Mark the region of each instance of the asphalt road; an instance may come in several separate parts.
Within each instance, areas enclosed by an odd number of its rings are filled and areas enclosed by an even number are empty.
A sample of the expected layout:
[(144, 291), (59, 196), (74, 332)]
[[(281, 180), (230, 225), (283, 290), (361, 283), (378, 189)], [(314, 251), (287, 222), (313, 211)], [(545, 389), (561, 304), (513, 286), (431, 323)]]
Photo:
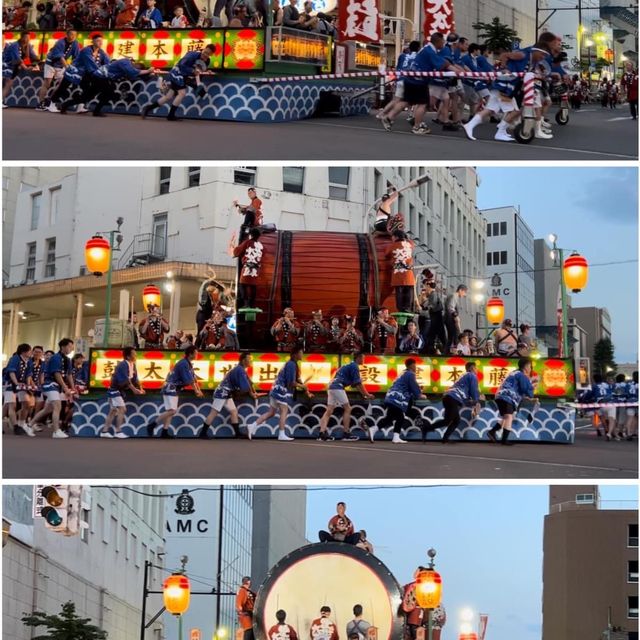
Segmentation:
[(283, 443), (273, 440), (169, 440), (153, 439), (107, 440), (84, 438), (52, 440), (48, 430), (34, 438), (5, 435), (3, 443), (3, 477), (7, 479), (66, 478), (99, 479), (123, 478), (148, 479), (192, 478), (205, 479), (296, 479), (315, 480), (338, 479), (494, 479), (498, 478), (519, 479), (638, 479), (638, 442), (605, 442), (596, 436), (591, 428), (580, 429), (574, 445), (544, 444), (520, 444), (508, 447), (486, 443), (462, 443), (443, 445), (439, 442), (393, 445), (389, 442), (342, 442), (320, 443), (309, 439)]
[(135, 116), (111, 115), (106, 118), (93, 118), (90, 114), (62, 115), (15, 108), (3, 109), (3, 159), (37, 162), (43, 160), (77, 161), (82, 160), (146, 160), (161, 161), (184, 160), (257, 161), (362, 160), (384, 162), (399, 160), (441, 160), (464, 161), (489, 160), (572, 160), (632, 160), (638, 158), (638, 126), (630, 119), (626, 105), (614, 110), (606, 110), (597, 105), (587, 105), (581, 112), (572, 112), (568, 126), (554, 126), (555, 137), (551, 140), (535, 140), (528, 145), (493, 141), (495, 125), (487, 124), (476, 129), (477, 142), (468, 141), (463, 132), (443, 132), (434, 124), (431, 136), (411, 135), (409, 124), (399, 119), (393, 133), (385, 132), (374, 115), (343, 118), (322, 118), (279, 124), (260, 124), (233, 122), (187, 120), (171, 123), (162, 118), (150, 118), (144, 121)]

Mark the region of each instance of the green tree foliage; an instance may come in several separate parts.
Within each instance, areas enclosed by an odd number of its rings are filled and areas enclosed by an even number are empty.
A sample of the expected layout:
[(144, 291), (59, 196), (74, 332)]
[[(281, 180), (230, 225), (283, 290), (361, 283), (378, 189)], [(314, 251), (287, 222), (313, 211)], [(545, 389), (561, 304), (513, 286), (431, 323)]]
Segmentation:
[(614, 346), (609, 338), (603, 338), (594, 344), (593, 361), (593, 371), (605, 375), (608, 367), (614, 370), (618, 367), (615, 362), (614, 350)]
[(478, 30), (478, 39), (485, 44), (490, 51), (494, 52), (498, 52), (506, 50), (511, 51), (514, 41), (520, 42), (521, 38), (519, 38), (517, 32), (506, 24), (500, 22), (499, 18), (495, 17), (491, 22), (477, 22), (472, 25), (474, 29)]
[(28, 615), (24, 615), (21, 620), (25, 626), (36, 628), (45, 626), (46, 634), (34, 636), (33, 640), (106, 640), (108, 634), (94, 625), (90, 624), (90, 619), (77, 617), (75, 604), (70, 601), (62, 605), (61, 613), (57, 615), (50, 615), (40, 611), (35, 611)]

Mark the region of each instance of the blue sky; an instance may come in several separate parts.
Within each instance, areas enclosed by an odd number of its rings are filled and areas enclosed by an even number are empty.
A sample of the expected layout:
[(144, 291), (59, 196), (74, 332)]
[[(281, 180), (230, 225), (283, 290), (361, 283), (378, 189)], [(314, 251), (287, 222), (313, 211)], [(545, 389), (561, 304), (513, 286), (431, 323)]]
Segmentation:
[[(546, 237), (551, 233), (558, 234), (560, 247), (570, 250), (576, 249), (592, 264), (638, 258), (638, 170), (629, 167), (533, 168), (479, 167), (478, 172), (482, 181), (478, 191), (478, 205), (479, 209), (512, 205), (519, 206), (524, 218), (533, 231), (535, 238)], [(573, 296), (573, 306), (595, 306), (608, 308), (612, 318), (612, 329), (617, 363), (638, 362), (638, 262), (590, 269), (588, 286), (581, 293)]]
[[(476, 485), (469, 486), (357, 489), (322, 488), (308, 492), (307, 513), (307, 537), (317, 542), (317, 530), (326, 529), (329, 518), (335, 514), (335, 503), (341, 500), (347, 502), (347, 512), (357, 529), (365, 528), (377, 555), (389, 568), (401, 585), (410, 582), (415, 567), (426, 562), (426, 550), (432, 546), (437, 550), (436, 567), (443, 577), (443, 603), (448, 613), (449, 622), (442, 640), (457, 638), (460, 609), (467, 607), (489, 615), (488, 637), (492, 640), (541, 640), (543, 518), (548, 510), (548, 486), (494, 486)], [(631, 486), (601, 486), (602, 507), (635, 508), (637, 504), (607, 503), (619, 500), (638, 501), (637, 489)]]

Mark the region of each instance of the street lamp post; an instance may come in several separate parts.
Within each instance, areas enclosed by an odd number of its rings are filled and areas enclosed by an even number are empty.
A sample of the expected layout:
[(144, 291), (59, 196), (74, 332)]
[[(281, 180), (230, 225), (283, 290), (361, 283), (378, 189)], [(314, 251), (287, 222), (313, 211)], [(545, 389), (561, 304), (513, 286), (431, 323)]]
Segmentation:
[(441, 599), (442, 582), (440, 574), (434, 570), (435, 564), (434, 559), (436, 555), (436, 550), (432, 548), (427, 551), (429, 558), (429, 564), (427, 568), (419, 573), (416, 578), (416, 586), (415, 591), (417, 604), (422, 608), (427, 610), (427, 640), (432, 640), (433, 636), (433, 628), (432, 611), (440, 605)]
[[(112, 292), (112, 277), (113, 255), (114, 251), (120, 251), (120, 246), (124, 237), (119, 233), (124, 220), (121, 216), (116, 219), (117, 229), (98, 233), (88, 242), (85, 248), (85, 254), (88, 268), (92, 271), (91, 266), (90, 252), (92, 249), (90, 246), (91, 242), (101, 238), (103, 234), (109, 234), (109, 248), (107, 269), (106, 298), (105, 302), (106, 306), (105, 319), (102, 347), (108, 347), (109, 342), (110, 316)], [(93, 271), (94, 275), (99, 276), (104, 275), (102, 270)], [(113, 246), (117, 240), (117, 246)]]

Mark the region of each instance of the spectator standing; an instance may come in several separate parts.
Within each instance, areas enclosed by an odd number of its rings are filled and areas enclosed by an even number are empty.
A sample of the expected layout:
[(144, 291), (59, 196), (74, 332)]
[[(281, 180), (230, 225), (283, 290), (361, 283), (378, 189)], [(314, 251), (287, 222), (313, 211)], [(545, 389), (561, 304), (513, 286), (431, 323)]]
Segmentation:
[(451, 352), (455, 352), (458, 337), (461, 332), (461, 328), (459, 315), (460, 311), (459, 307), (460, 301), (467, 296), (468, 288), (465, 284), (459, 284), (456, 289), (455, 293), (450, 294), (446, 299), (445, 304), (445, 322), (447, 333), (447, 346)]
[(348, 622), (346, 628), (346, 632), (347, 638), (351, 638), (355, 633), (355, 637), (359, 640), (367, 640), (367, 632), (371, 624), (363, 619), (363, 606), (357, 603), (353, 608), (354, 619)]

